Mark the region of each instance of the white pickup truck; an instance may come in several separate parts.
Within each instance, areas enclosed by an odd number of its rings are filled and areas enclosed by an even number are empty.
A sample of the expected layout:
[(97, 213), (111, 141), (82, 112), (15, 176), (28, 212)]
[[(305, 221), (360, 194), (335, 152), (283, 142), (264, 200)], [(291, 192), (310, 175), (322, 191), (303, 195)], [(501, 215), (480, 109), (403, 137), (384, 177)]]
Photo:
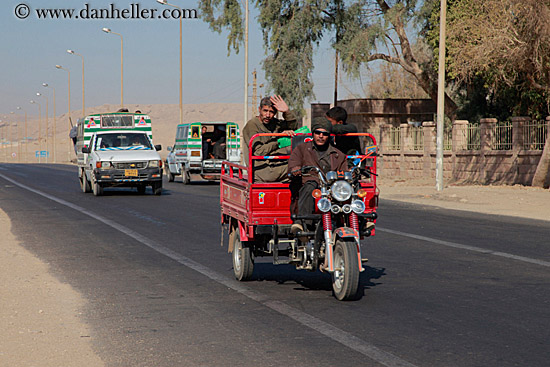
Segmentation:
[(87, 146), (82, 147), (83, 161), (79, 170), (79, 176), (83, 193), (92, 191), (97, 196), (102, 195), (104, 187), (112, 187), (121, 186), (137, 188), (138, 193), (144, 194), (147, 186), (151, 186), (154, 195), (162, 195), (162, 160), (158, 152), (161, 148), (160, 144), (155, 146), (146, 131), (126, 130), (105, 130), (94, 132)]

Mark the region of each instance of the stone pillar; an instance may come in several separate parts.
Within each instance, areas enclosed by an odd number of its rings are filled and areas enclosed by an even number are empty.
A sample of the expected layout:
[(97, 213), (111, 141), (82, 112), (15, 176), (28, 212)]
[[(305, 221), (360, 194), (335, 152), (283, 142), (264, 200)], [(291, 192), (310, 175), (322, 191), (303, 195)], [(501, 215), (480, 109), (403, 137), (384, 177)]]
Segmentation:
[(467, 150), (467, 137), (469, 121), (465, 120), (454, 120), (452, 128), (452, 140), (451, 169), (451, 182), (461, 176), (457, 169), (461, 168), (457, 166), (457, 160), (456, 153), (462, 151)]
[(454, 120), (452, 128), (452, 151), (454, 152), (468, 149), (467, 148), (467, 131), (469, 123), (467, 120)]
[(523, 150), (524, 140), (524, 127), (530, 123), (531, 119), (528, 117), (512, 117), (512, 147), (513, 153), (516, 157), (520, 150)]
[(409, 125), (405, 123), (404, 124), (400, 124), (401, 142), (401, 154), (402, 156), (405, 150), (409, 150), (410, 142)]
[(492, 150), (494, 129), (498, 120), (494, 118), (485, 118), (480, 120), (480, 176), (479, 178), (482, 184), (488, 184), (487, 163), (486, 153)]
[[(432, 165), (432, 153), (435, 158), (436, 148), (436, 133), (435, 128), (436, 124), (431, 121), (427, 121), (422, 123), (423, 131), (423, 145), (424, 149), (423, 162), (423, 173), (424, 177), (435, 177), (435, 165)], [(432, 171), (432, 166), (434, 167)]]

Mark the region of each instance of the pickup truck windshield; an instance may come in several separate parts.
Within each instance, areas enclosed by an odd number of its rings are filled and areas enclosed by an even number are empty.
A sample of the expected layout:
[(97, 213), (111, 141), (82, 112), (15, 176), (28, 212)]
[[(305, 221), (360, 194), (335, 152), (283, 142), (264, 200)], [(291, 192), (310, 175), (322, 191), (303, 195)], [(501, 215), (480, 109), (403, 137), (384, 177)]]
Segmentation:
[(119, 133), (115, 134), (97, 134), (96, 149), (99, 150), (121, 150), (144, 149), (152, 149), (150, 141), (146, 134), (142, 133)]

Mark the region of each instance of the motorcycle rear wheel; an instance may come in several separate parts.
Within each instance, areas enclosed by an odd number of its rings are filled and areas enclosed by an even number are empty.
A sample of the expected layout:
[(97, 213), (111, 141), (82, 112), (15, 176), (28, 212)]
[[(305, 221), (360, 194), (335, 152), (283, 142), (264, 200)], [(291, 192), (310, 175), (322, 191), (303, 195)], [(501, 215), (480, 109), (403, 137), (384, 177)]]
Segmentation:
[(355, 242), (351, 241), (345, 241), (338, 239), (334, 247), (334, 264), (335, 270), (332, 274), (332, 284), (334, 296), (339, 300), (348, 300), (355, 299), (358, 292), (360, 272), (357, 257), (357, 246)]
[(253, 256), (251, 255), (251, 251), (249, 247), (243, 246), (243, 243), (241, 242), (239, 234), (238, 234), (233, 237), (235, 237), (232, 256), (233, 260), (233, 264), (234, 274), (237, 280), (242, 281), (246, 281), (251, 279), (253, 273), (254, 265)]

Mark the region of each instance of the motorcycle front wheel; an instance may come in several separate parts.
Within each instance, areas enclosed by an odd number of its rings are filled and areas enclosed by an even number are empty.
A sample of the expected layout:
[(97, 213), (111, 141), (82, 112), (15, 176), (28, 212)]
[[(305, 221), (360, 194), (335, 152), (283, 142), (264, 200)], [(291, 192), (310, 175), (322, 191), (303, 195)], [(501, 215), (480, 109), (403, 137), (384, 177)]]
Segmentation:
[(348, 300), (355, 299), (358, 293), (359, 281), (359, 277), (360, 273), (357, 256), (357, 244), (353, 241), (345, 241), (338, 239), (334, 247), (334, 266), (335, 270), (332, 274), (332, 284), (334, 295), (338, 300)]

